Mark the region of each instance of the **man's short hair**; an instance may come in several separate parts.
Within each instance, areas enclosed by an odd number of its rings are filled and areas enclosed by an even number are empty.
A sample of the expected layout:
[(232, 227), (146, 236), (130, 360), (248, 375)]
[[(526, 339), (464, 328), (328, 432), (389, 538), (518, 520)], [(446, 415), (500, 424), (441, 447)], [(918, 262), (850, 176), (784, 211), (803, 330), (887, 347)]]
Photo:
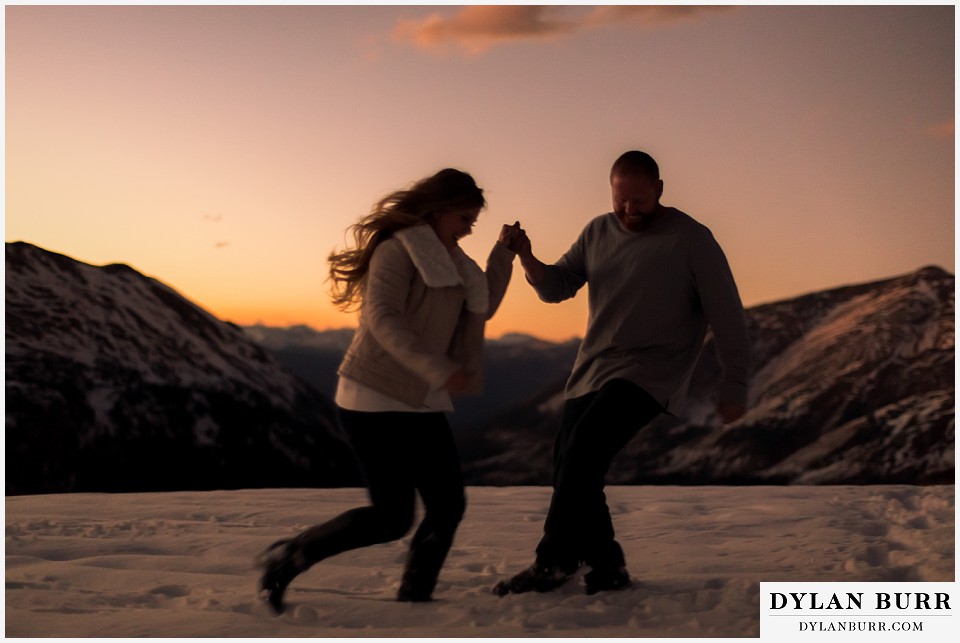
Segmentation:
[(631, 175), (642, 174), (647, 176), (654, 180), (659, 180), (660, 176), (659, 167), (656, 161), (647, 153), (640, 151), (628, 151), (620, 156), (614, 163), (611, 170), (611, 178), (615, 175)]

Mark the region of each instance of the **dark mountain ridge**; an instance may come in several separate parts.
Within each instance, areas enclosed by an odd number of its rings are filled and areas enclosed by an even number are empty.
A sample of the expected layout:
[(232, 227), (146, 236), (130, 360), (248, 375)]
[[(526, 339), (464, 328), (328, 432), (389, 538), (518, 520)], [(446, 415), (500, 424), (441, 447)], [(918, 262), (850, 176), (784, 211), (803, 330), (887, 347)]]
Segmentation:
[[(752, 350), (751, 405), (744, 419), (723, 427), (713, 411), (719, 365), (709, 336), (687, 390), (671, 403), (675, 416), (664, 415), (642, 430), (614, 462), (608, 479), (618, 483), (717, 484), (848, 483), (953, 483), (954, 471), (954, 277), (940, 268), (930, 267), (899, 277), (835, 289), (755, 307), (747, 311)], [(487, 453), (468, 466), (470, 477), (500, 484), (549, 484), (551, 465), (550, 437), (558, 424), (563, 392), (558, 388), (537, 405), (508, 412), (493, 422), (486, 436)]]
[[(242, 328), (218, 319), (160, 282), (121, 264), (96, 267), (21, 242), (6, 245), (6, 397), (7, 493), (152, 490), (351, 485), (361, 483), (355, 462), (336, 426), (331, 400), (337, 367), (353, 330)], [(739, 423), (721, 427), (712, 410), (718, 366), (710, 337), (687, 389), (670, 404), (675, 416), (663, 416), (639, 433), (612, 465), (609, 481), (622, 484), (749, 484), (952, 483), (954, 466), (954, 276), (929, 266), (909, 275), (829, 290), (751, 308), (748, 313), (753, 351), (750, 411)], [(460, 400), (452, 418), (469, 484), (550, 484), (552, 440), (562, 406), (562, 390), (579, 342), (554, 343), (519, 334), (488, 341), (484, 396)]]
[(119, 264), (97, 268), (25, 243), (6, 244), (6, 433), (8, 494), (71, 491), (116, 491), (231, 488), (254, 486), (311, 486), (355, 483), (359, 480), (352, 457), (334, 422), (332, 404), (318, 392), (282, 368), (266, 351), (248, 338), (239, 327), (217, 319), (164, 284)]

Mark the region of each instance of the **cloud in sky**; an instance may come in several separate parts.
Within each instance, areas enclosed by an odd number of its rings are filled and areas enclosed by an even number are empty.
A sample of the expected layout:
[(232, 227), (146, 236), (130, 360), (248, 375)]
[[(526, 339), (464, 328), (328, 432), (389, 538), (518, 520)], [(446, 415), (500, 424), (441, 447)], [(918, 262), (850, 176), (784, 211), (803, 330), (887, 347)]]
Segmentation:
[(394, 29), (393, 36), (396, 41), (410, 43), (423, 50), (444, 51), (452, 46), (473, 55), (481, 54), (496, 45), (512, 41), (553, 39), (568, 36), (593, 28), (615, 25), (657, 26), (695, 18), (704, 13), (730, 9), (722, 6), (597, 6), (585, 12), (571, 13), (563, 7), (537, 6), (524, 5), (520, 6), (468, 6), (451, 16), (433, 14), (422, 20), (401, 20)]

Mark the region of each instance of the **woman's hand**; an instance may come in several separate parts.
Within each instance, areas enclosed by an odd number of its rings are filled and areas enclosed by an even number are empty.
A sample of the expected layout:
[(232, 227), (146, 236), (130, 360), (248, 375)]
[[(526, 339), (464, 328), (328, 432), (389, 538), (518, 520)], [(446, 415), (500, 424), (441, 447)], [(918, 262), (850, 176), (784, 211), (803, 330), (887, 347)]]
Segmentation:
[(451, 375), (446, 384), (446, 388), (450, 395), (454, 396), (464, 392), (470, 385), (472, 381), (471, 375), (463, 369), (459, 369)]

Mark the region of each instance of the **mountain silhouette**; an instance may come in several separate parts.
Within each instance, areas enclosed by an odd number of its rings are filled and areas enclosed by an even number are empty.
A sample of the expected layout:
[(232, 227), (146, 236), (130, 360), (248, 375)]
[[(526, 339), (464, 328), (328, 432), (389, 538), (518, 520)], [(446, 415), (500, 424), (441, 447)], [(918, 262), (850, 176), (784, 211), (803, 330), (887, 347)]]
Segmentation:
[[(710, 336), (685, 392), (671, 402), (672, 415), (663, 415), (642, 430), (613, 463), (607, 479), (616, 484), (648, 484), (855, 484), (860, 483), (953, 484), (954, 474), (954, 276), (939, 268), (929, 266), (916, 272), (890, 279), (828, 290), (751, 308), (747, 311), (752, 350), (751, 404), (746, 416), (732, 425), (722, 426), (713, 409), (720, 366)], [(485, 432), (485, 452), (468, 464), (468, 478), (488, 484), (550, 484), (552, 436), (560, 421), (563, 388), (557, 387), (530, 403), (502, 414)]]
[(337, 429), (331, 401), (287, 371), (237, 326), (219, 320), (164, 284), (121, 264), (95, 267), (26, 243), (7, 243), (6, 248), (6, 410), (7, 494), (73, 491), (134, 491), (355, 484), (360, 480), (349, 448)]
[[(23, 242), (6, 244), (6, 433), (8, 494), (78, 491), (126, 491), (356, 485), (363, 482), (349, 448), (337, 427), (332, 401), (337, 366), (354, 331), (237, 326), (216, 318), (169, 287), (124, 265), (92, 266)], [(954, 476), (954, 277), (940, 268), (930, 267), (899, 277), (827, 290), (748, 309), (752, 349), (751, 408), (739, 422), (723, 427), (712, 410), (719, 368), (710, 336), (686, 390), (671, 402), (671, 411), (643, 429), (613, 463), (607, 479), (618, 484), (951, 484)], [(579, 341), (551, 342), (520, 334), (487, 341), (484, 396), (460, 399), (451, 417), (469, 485), (550, 484), (553, 435), (559, 423), (565, 382)]]

